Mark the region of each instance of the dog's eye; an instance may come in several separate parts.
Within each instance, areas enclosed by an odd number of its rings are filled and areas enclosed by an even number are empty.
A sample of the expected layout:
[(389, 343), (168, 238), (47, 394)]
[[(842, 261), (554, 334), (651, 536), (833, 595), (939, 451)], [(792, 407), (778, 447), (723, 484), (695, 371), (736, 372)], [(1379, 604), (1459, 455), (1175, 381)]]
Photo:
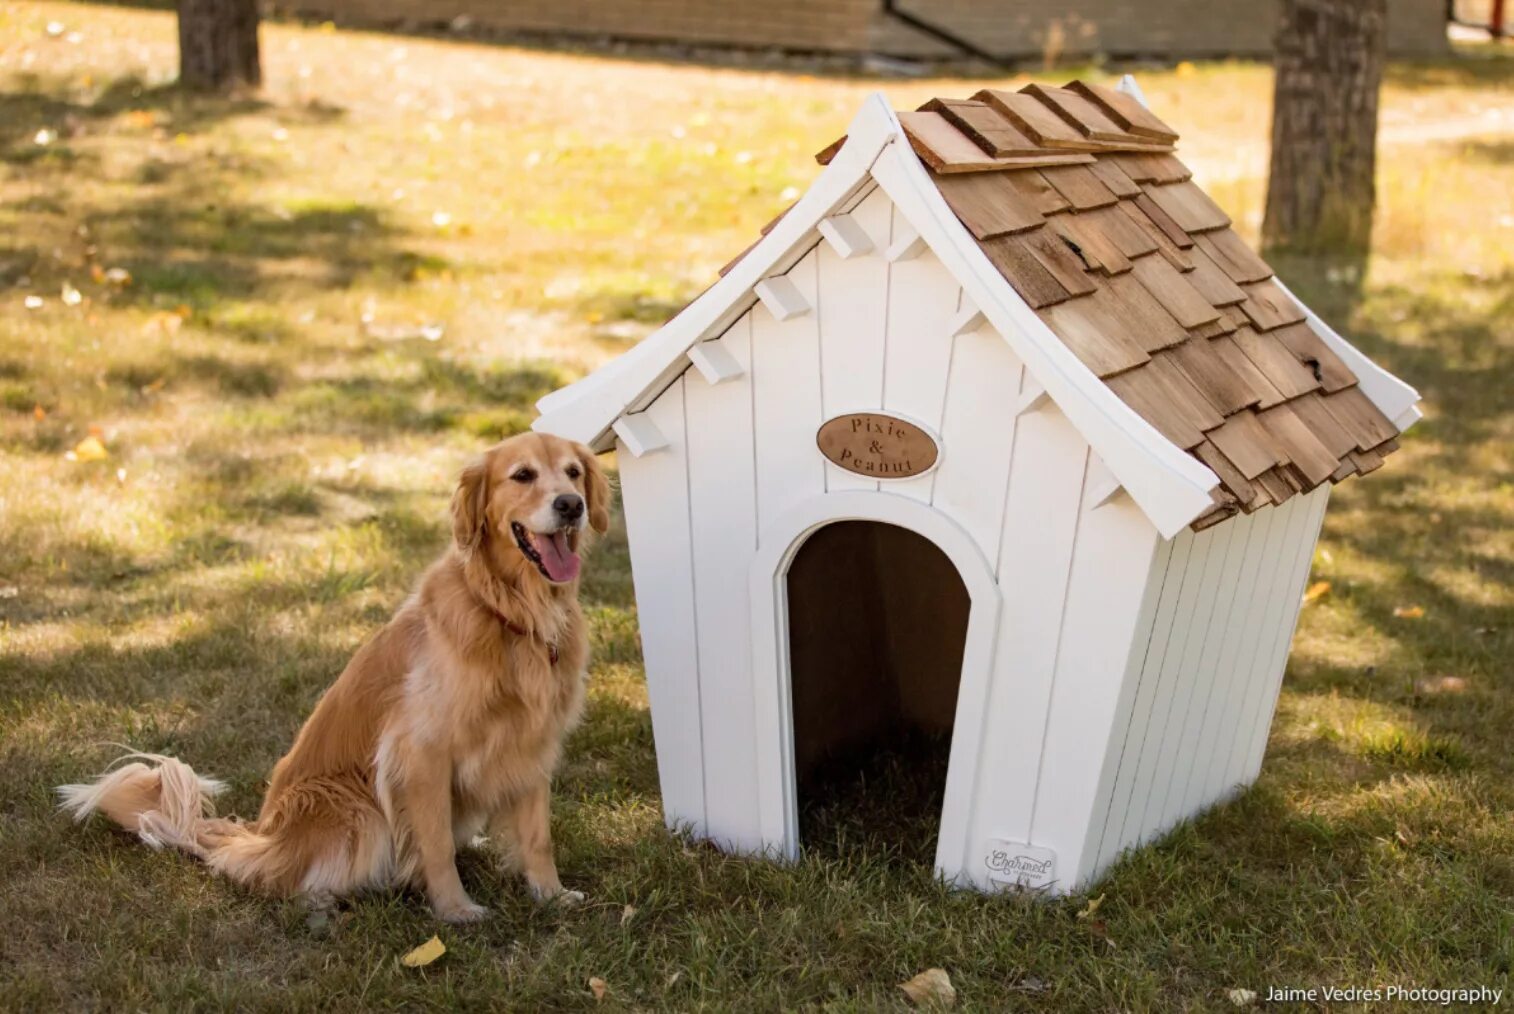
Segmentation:
[(537, 475), (533, 469), (527, 468), (520, 468), (511, 475), (512, 480), (523, 484), (532, 482), (536, 479)]
[(576, 465), (570, 465), (565, 469), (565, 473), (568, 478), (575, 480), (579, 478), (582, 474), (581, 469)]

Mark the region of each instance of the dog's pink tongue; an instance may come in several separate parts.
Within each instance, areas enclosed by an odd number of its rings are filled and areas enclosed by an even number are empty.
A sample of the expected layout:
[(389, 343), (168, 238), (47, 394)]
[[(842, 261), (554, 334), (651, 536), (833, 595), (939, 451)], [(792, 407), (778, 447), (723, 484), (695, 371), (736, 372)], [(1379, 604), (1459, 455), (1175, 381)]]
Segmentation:
[(569, 546), (566, 532), (560, 530), (552, 535), (539, 537), (537, 541), (537, 549), (542, 561), (543, 566), (552, 580), (556, 582), (570, 582), (578, 576), (581, 561)]

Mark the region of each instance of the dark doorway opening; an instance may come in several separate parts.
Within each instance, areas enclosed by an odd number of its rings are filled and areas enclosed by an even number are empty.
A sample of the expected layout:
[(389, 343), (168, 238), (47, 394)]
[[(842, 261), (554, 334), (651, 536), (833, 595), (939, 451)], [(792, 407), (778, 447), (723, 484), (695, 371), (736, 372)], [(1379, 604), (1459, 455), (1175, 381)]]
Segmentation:
[(950, 558), (929, 540), (908, 529), (872, 521), (842, 521), (815, 531), (799, 550), (787, 574), (794, 745), (801, 843), (822, 855), (882, 851), (912, 862), (933, 863), (971, 599)]

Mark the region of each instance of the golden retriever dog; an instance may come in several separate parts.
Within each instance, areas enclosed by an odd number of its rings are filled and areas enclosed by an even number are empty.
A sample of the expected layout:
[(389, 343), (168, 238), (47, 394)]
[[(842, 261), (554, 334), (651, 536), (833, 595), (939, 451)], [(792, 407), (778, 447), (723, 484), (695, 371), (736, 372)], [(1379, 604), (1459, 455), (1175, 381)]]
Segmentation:
[(361, 648), (318, 703), (288, 753), (275, 765), (259, 817), (251, 823), (211, 817), (210, 799), (221, 787), (173, 758), (138, 754), (92, 783), (60, 787), (62, 806), (81, 821), (97, 810), (152, 846), (179, 848), (240, 883), (276, 895), (326, 900), (366, 889), (411, 886), (423, 889), (437, 917), (454, 923), (481, 919), (488, 910), (469, 899), (455, 865), (455, 850), (485, 829), (508, 846), (506, 866), (519, 869), (533, 898), (574, 902), (584, 896), (562, 888), (554, 860), (549, 827), (549, 785), (565, 736), (581, 713), (588, 648), (577, 592), (585, 525), (602, 534), (609, 522), (609, 484), (593, 453), (581, 445), (534, 432), (504, 440), (463, 471), (452, 501), (453, 543), (389, 623)]

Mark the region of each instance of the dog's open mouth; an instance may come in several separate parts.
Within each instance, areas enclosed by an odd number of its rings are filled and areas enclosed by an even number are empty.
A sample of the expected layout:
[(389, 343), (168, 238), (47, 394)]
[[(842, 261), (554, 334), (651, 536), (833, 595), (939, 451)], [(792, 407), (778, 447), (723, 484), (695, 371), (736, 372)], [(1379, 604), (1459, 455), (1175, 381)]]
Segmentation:
[(548, 580), (558, 583), (567, 583), (578, 577), (581, 561), (570, 543), (571, 528), (561, 528), (551, 533), (532, 533), (518, 522), (511, 522), (511, 529), (519, 549)]

